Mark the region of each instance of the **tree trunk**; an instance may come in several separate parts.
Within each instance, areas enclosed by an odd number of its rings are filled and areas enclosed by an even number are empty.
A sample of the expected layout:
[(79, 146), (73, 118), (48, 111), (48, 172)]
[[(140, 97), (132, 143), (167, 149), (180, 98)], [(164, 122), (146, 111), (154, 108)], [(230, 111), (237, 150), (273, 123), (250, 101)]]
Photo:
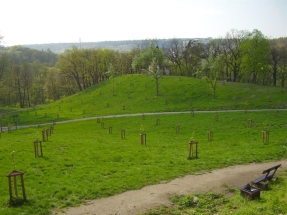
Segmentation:
[(156, 76), (155, 80), (156, 78), (156, 96), (158, 96), (158, 78)]
[(82, 91), (82, 88), (79, 77), (77, 76), (79, 75), (74, 75), (74, 77), (76, 81), (77, 85), (79, 89), (79, 91)]
[(274, 63), (273, 68), (273, 74), (272, 72), (273, 80), (273, 86), (276, 86), (277, 78), (277, 65), (278, 64)]

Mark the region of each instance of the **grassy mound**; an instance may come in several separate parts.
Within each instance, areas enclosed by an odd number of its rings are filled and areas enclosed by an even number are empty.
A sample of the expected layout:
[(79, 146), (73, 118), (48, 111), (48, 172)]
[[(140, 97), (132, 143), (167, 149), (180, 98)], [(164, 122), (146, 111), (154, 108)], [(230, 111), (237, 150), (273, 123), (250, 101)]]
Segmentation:
[(18, 114), (18, 124), (36, 124), (55, 121), (61, 121), (94, 116), (115, 115), (121, 114), (140, 113), (170, 111), (210, 110), (255, 109), (263, 109), (267, 108), (280, 109), (287, 107), (286, 94), (286, 89), (281, 89), (277, 87), (225, 82), (220, 81), (216, 89), (216, 99), (213, 99), (213, 92), (209, 85), (205, 81), (193, 78), (172, 76), (165, 76), (159, 80), (159, 96), (155, 96), (155, 81), (153, 77), (146, 75), (126, 75), (113, 78), (92, 87), (86, 90), (71, 96), (52, 103), (31, 109), (24, 110), (3, 115), (2, 122), (2, 126), (15, 125), (13, 115)]

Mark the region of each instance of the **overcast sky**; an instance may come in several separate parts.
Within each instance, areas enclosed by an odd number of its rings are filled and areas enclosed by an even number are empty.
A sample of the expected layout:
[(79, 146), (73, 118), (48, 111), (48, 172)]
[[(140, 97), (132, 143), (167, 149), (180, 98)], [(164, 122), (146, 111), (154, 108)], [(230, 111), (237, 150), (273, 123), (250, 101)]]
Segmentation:
[(4, 37), (2, 43), (6, 46), (29, 44), (72, 42), (90, 42), (119, 40), (150, 39), (185, 38), (214, 37), (212, 38), (224, 37), (228, 31), (232, 29), (252, 31), (254, 29), (260, 30), (266, 37), (270, 38), (287, 37), (287, 0), (1, 0), (0, 5), (0, 35)]

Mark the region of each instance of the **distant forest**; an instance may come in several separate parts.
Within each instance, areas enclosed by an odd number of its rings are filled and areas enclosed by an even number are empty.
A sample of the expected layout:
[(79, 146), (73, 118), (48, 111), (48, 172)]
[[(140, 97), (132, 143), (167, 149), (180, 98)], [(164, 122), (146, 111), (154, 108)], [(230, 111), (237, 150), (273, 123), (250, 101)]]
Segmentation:
[[(134, 40), (114, 41), (110, 41), (92, 42), (88, 42), (68, 43), (54, 43), (40, 44), (22, 45), (25, 47), (32, 48), (30, 49), (45, 50), (49, 50), (57, 54), (63, 53), (66, 49), (71, 49), (74, 47), (76, 47), (80, 49), (107, 49), (116, 50), (122, 52), (126, 52), (130, 51), (135, 48), (141, 47), (151, 43), (155, 44), (160, 47), (164, 47), (171, 39), (155, 39), (151, 40)], [(209, 42), (212, 38), (194, 38), (191, 40), (195, 40), (200, 42), (201, 43), (205, 43)], [(188, 43), (190, 39), (191, 38), (180, 38), (176, 39), (179, 40), (184, 43)]]
[(239, 30), (232, 30), (227, 32), (225, 37), (216, 39), (208, 38), (182, 38), (122, 41), (112, 41), (89, 43), (75, 43), (41, 44), (7, 47), (1, 46), (2, 38), (0, 34), (0, 106), (29, 107), (60, 99), (86, 89), (101, 82), (119, 75), (130, 74), (149, 73), (158, 79), (163, 75), (187, 76), (206, 80), (215, 92), (217, 80), (265, 85), (272, 85), (276, 87), (285, 87), (287, 76), (287, 37), (272, 39), (266, 38), (258, 29), (251, 32)]

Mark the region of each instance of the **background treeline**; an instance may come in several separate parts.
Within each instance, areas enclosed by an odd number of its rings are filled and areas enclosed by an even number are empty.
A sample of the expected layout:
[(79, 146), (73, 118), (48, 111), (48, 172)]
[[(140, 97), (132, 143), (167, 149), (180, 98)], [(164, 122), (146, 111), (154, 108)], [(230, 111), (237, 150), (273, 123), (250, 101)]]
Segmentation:
[(143, 70), (133, 70), (132, 63), (134, 58), (144, 52), (152, 45), (163, 50), (165, 57), (164, 64), (160, 65), (164, 74), (187, 76), (198, 78), (206, 78), (213, 86), (217, 80), (223, 80), (284, 87), (287, 76), (287, 37), (274, 39), (267, 39), (258, 29), (251, 32), (246, 31), (230, 30), (224, 38), (199, 40), (195, 39), (184, 39), (146, 40), (133, 42), (134, 46), (130, 46), (131, 41), (126, 45), (130, 47), (125, 51), (120, 51), (113, 48), (86, 48), (82, 46), (75, 46), (59, 54), (55, 54), (49, 48), (45, 50), (38, 50), (20, 46), (8, 47), (0, 47), (0, 102), (2, 106), (9, 106), (14, 105), (23, 108), (62, 98), (74, 94), (100, 82), (117, 75), (139, 73)]

